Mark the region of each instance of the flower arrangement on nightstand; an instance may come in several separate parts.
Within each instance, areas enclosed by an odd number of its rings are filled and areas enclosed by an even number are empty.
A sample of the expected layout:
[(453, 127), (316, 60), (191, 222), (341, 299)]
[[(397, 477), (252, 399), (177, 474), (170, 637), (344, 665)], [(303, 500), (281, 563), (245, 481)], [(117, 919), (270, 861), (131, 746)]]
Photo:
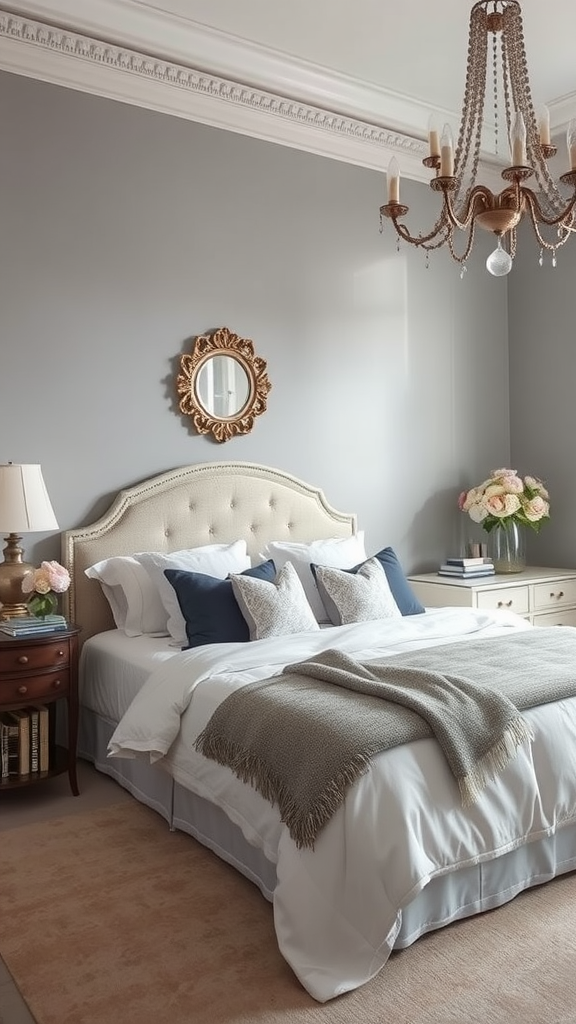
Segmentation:
[(518, 572), (523, 570), (526, 564), (524, 536), (524, 528), (529, 527), (537, 533), (550, 516), (549, 494), (541, 480), (528, 475), (523, 478), (514, 470), (503, 468), (493, 471), (490, 477), (477, 486), (461, 493), (457, 501), (460, 510), (468, 513), (471, 519), (492, 536), (492, 559), (496, 572)]
[(58, 595), (67, 591), (71, 582), (68, 570), (56, 561), (43, 561), (40, 567), (24, 576), (22, 583), (22, 593), (32, 595), (27, 602), (29, 611), (32, 616), (43, 618), (56, 612), (58, 604)]

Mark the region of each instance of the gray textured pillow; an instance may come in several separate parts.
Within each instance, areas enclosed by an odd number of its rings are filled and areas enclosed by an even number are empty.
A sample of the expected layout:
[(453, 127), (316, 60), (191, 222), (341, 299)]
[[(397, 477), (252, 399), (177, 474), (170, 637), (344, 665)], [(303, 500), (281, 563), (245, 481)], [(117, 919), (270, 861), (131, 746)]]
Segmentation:
[(385, 572), (380, 562), (375, 558), (370, 558), (354, 573), (323, 566), (316, 566), (316, 583), (331, 622), (336, 625), (346, 624), (354, 622), (399, 617), (401, 613), (392, 594)]
[(229, 577), (233, 591), (241, 612), (248, 625), (251, 640), (306, 631), (316, 630), (320, 628), (306, 597), (304, 589), (292, 564), (288, 561), (278, 573), (274, 582), (233, 574)]

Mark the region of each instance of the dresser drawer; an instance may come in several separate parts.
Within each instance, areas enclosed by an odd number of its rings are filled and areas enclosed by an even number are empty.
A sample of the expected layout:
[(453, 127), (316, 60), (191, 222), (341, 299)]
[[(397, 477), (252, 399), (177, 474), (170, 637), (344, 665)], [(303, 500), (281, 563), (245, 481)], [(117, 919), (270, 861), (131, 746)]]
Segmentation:
[(10, 704), (18, 702), (39, 701), (69, 693), (69, 673), (68, 669), (58, 672), (44, 673), (37, 676), (29, 676), (20, 679), (16, 678), (0, 680), (0, 697), (2, 704)]
[(539, 613), (532, 616), (532, 621), (534, 625), (539, 627), (562, 626), (576, 626), (576, 608), (563, 609), (559, 607), (557, 611), (553, 611), (544, 613)]
[(535, 612), (546, 611), (552, 611), (553, 609), (568, 606), (576, 606), (576, 580), (571, 579), (567, 580), (555, 581), (548, 583), (541, 583), (534, 585), (533, 591), (534, 597), (534, 603), (533, 608)]
[(64, 639), (57, 643), (44, 644), (35, 646), (31, 644), (24, 646), (14, 642), (2, 645), (0, 649), (0, 675), (12, 675), (19, 672), (31, 673), (37, 670), (55, 668), (68, 665), (69, 659), (69, 647), (68, 640)]
[(526, 615), (529, 611), (529, 586), (511, 586), (505, 588), (490, 590), (479, 590), (477, 594), (477, 607), (481, 609), (506, 609), (520, 615)]

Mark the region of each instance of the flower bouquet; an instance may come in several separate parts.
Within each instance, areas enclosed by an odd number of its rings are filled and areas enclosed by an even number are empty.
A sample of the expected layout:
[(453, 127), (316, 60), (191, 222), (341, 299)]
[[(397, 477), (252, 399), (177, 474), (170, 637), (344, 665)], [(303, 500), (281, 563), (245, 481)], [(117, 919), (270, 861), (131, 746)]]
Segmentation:
[(523, 527), (528, 527), (538, 533), (550, 514), (549, 495), (541, 480), (532, 476), (520, 477), (515, 470), (502, 468), (494, 471), (490, 478), (479, 485), (461, 493), (458, 500), (460, 510), (467, 512), (474, 522), (480, 524), (487, 533), (494, 531), (492, 545), (492, 559), (496, 572), (511, 573), (522, 571), (526, 563)]
[(57, 608), (58, 596), (69, 588), (71, 580), (67, 569), (55, 561), (43, 561), (38, 569), (26, 574), (22, 582), (22, 593), (32, 595), (28, 601), (30, 614), (42, 618), (55, 612)]
[(488, 534), (496, 527), (502, 527), (512, 522), (529, 527), (537, 533), (549, 516), (550, 509), (548, 492), (540, 480), (531, 476), (520, 477), (515, 470), (502, 468), (493, 471), (492, 476), (479, 485), (461, 493), (458, 500), (460, 510), (467, 512), (472, 520), (480, 525)]

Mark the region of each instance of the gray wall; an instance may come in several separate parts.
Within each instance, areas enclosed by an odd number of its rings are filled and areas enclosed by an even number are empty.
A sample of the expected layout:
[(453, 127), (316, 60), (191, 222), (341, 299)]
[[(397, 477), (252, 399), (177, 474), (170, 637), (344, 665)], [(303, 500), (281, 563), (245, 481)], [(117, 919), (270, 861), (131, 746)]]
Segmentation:
[(519, 470), (544, 477), (551, 495), (551, 518), (537, 537), (529, 536), (528, 556), (544, 565), (571, 567), (576, 566), (576, 535), (574, 519), (576, 503), (576, 340), (574, 294), (576, 278), (576, 235), (557, 254), (557, 266), (553, 268), (550, 254), (545, 254), (543, 267), (538, 264), (539, 248), (533, 233), (526, 228), (520, 236), (514, 270), (509, 279), (510, 325), (510, 383), (512, 460)]
[[(492, 245), (484, 238), (463, 279), (444, 251), (434, 255), (427, 270), (423, 254), (408, 246), (398, 255), (393, 231), (378, 234), (378, 208), (385, 195), (382, 174), (18, 76), (0, 74), (0, 305), (2, 348), (0, 387), (0, 462), (40, 462), (61, 529), (82, 525), (103, 512), (118, 489), (175, 466), (214, 460), (252, 460), (282, 468), (322, 487), (333, 505), (357, 512), (371, 551), (390, 542), (408, 569), (433, 567), (459, 543), (464, 518), (456, 510), (457, 493), (510, 459), (506, 282), (488, 277), (482, 262)], [(273, 383), (266, 414), (257, 419), (253, 433), (222, 445), (195, 434), (177, 409), (174, 383), (181, 353), (190, 351), (193, 336), (222, 325), (253, 340)], [(402, 199), (411, 205), (409, 222), (416, 231), (433, 224), (439, 200), (425, 185), (402, 183)], [(25, 537), (27, 558), (59, 557), (59, 537)]]

